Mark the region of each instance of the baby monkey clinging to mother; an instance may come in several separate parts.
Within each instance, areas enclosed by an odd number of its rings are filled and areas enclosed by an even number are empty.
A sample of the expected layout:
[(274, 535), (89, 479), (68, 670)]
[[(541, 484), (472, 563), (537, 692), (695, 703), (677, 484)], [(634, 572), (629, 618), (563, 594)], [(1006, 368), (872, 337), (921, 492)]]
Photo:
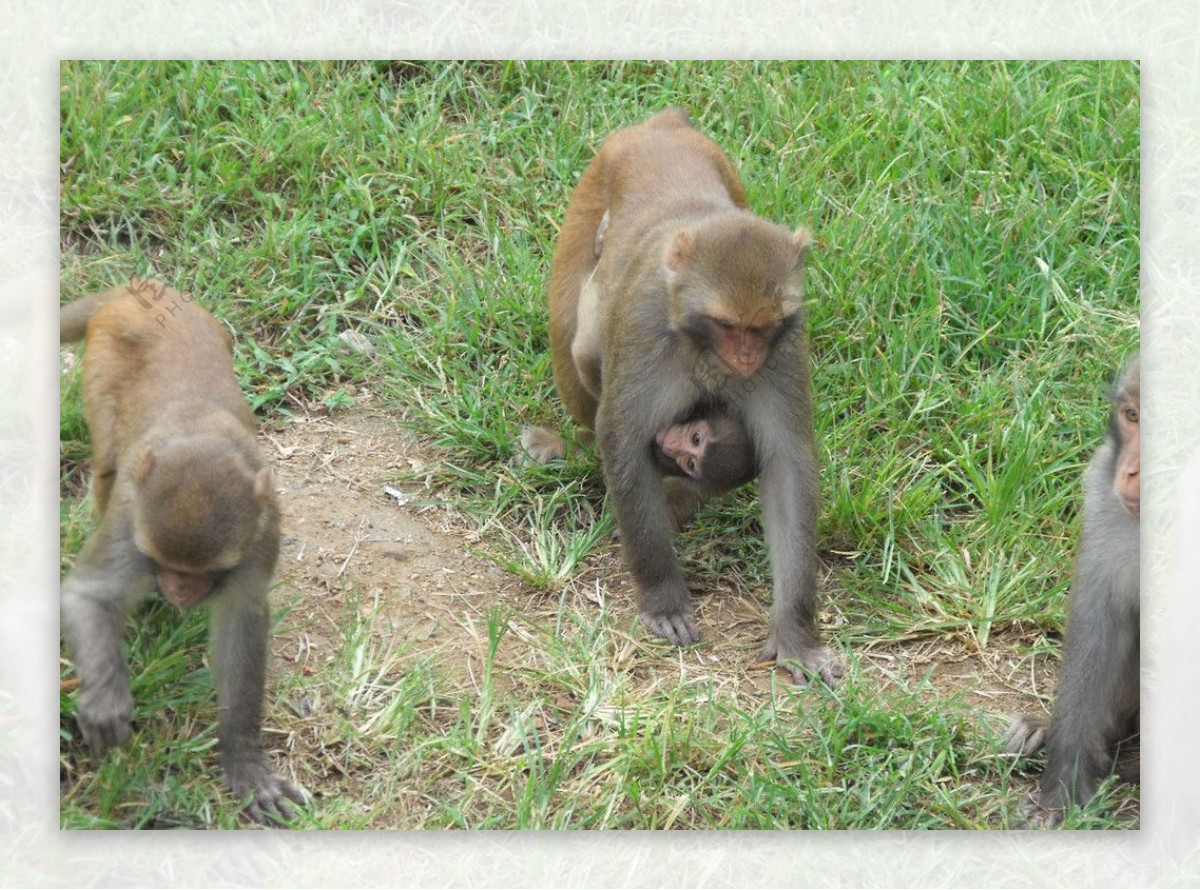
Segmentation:
[[(722, 151), (678, 110), (668, 109), (607, 138), (574, 191), (558, 241), (550, 282), (550, 327), (555, 384), (572, 417), (586, 428), (594, 428), (626, 558), (640, 596), (640, 618), (647, 628), (679, 646), (699, 641), (699, 629), (673, 548), (672, 531), (708, 497), (760, 475), (765, 530), (775, 578), (772, 620), (763, 657), (787, 668), (798, 682), (813, 674), (832, 684), (842, 670), (832, 651), (823, 645), (817, 625), (817, 526), (819, 474), (813, 443), (801, 276), (810, 238), (803, 228), (791, 231), (750, 213), (741, 181)], [(521, 440), (535, 460), (562, 456), (562, 440), (542, 429), (526, 429)], [(710, 439), (703, 443), (698, 470), (687, 462), (685, 426), (699, 422)]]

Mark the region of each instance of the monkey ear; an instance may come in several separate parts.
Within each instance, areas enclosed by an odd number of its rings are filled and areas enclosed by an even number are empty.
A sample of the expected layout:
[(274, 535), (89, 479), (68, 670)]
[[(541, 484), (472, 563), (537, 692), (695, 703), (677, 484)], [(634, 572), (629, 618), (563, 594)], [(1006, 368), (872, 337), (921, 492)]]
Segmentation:
[(684, 229), (677, 233), (669, 245), (663, 257), (663, 261), (669, 281), (674, 281), (683, 270), (685, 266), (690, 259), (694, 249), (695, 243), (694, 236), (690, 230)]
[(272, 480), (272, 475), (269, 468), (264, 468), (257, 473), (254, 483), (253, 494), (256, 503), (262, 505), (268, 502), (271, 494)]
[(792, 243), (797, 253), (795, 263), (798, 266), (803, 263), (809, 251), (811, 244), (811, 235), (805, 227), (801, 226), (796, 229), (792, 236)]

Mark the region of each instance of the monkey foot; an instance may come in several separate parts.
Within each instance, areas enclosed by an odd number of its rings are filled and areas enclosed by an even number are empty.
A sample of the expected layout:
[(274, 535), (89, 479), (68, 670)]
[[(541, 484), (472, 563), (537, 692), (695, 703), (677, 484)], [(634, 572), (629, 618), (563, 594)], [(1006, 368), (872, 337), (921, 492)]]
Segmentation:
[(131, 722), (127, 720), (107, 721), (87, 721), (80, 715), (77, 721), (84, 739), (93, 752), (98, 755), (103, 754), (111, 748), (119, 747), (132, 737), (133, 731)]
[(806, 685), (813, 677), (818, 677), (831, 689), (844, 674), (844, 669), (835, 652), (827, 647), (818, 647), (805, 653), (791, 656), (778, 652), (773, 644), (769, 643), (760, 656), (760, 662), (774, 662), (777, 666), (785, 668), (791, 675), (795, 684)]
[(562, 437), (545, 428), (529, 426), (523, 429), (519, 440), (522, 452), (517, 455), (517, 465), (527, 465), (533, 463), (543, 464), (565, 457), (566, 451), (566, 443)]
[(695, 616), (689, 612), (662, 614), (656, 614), (641, 612), (640, 618), (644, 626), (649, 630), (676, 645), (689, 645), (700, 641), (701, 636)]
[(84, 692), (77, 711), (76, 720), (85, 741), (95, 753), (102, 754), (110, 748), (121, 746), (132, 737), (132, 697), (127, 687), (114, 691)]
[(1012, 826), (1019, 829), (1047, 829), (1056, 827), (1062, 821), (1062, 812), (1058, 809), (1049, 809), (1041, 806), (1035, 796), (1029, 795), (1024, 798), (1019, 806), (1017, 815)]
[(284, 826), (294, 818), (295, 812), (292, 803), (302, 805), (308, 801), (305, 793), (290, 781), (275, 773), (263, 762), (250, 761), (227, 769), (230, 787), (234, 795), (240, 799), (248, 799), (244, 811), (251, 819), (261, 824), (271, 824)]

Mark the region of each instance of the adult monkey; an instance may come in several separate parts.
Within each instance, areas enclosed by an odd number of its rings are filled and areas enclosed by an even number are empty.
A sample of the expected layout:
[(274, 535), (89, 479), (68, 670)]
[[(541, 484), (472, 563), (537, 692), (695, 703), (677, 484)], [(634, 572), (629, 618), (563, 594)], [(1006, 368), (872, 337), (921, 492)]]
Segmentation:
[(212, 607), (212, 665), (218, 693), (220, 759), (234, 795), (249, 798), (247, 813), (258, 822), (290, 818), (304, 793), (273, 771), (260, 742), (270, 614), (268, 592), (279, 549), (279, 514), (270, 473), (254, 441), (254, 421), (232, 372), (232, 341), (227, 331), (191, 298), (153, 281), (139, 281), (62, 306), (59, 337), (64, 343), (87, 335), (82, 369), (84, 403), (94, 451), (93, 496), (101, 519), (61, 586), (61, 626), (81, 684), (77, 717), (84, 740), (99, 753), (131, 738), (132, 696), (119, 642), (125, 613), (157, 587), (168, 601), (182, 609), (207, 601)]
[[(757, 473), (752, 441), (740, 421), (720, 405), (697, 405), (688, 419), (675, 423), (655, 435), (653, 453), (664, 475), (681, 478), (667, 480), (669, 505), (675, 527), (680, 527), (709, 494), (728, 491), (752, 480)], [(566, 443), (559, 435), (542, 428), (530, 427), (523, 431), (521, 440), (524, 451), (540, 463), (566, 456)], [(600, 393), (599, 364), (595, 357), (589, 360), (584, 354), (590, 349), (594, 352), (602, 348), (597, 340), (577, 335), (572, 345), (572, 354), (584, 355), (579, 366), (583, 384), (591, 395), (598, 398)], [(602, 254), (604, 240), (612, 214), (606, 207), (593, 235), (593, 260), (598, 261)], [(591, 323), (591, 337), (598, 337), (599, 324)], [(586, 264), (583, 251), (573, 251), (575, 258)], [(595, 317), (595, 300), (585, 314)], [(594, 274), (597, 262), (591, 262), (589, 275)], [(590, 441), (590, 430), (585, 439)]]
[[(658, 432), (655, 437), (654, 455), (663, 473), (683, 480), (671, 479), (667, 481), (673, 496), (669, 498), (674, 524), (678, 528), (710, 493), (727, 491), (753, 480), (756, 473), (753, 445), (741, 423), (721, 406), (696, 406), (689, 418)], [(583, 353), (599, 351), (598, 324), (593, 322), (584, 326), (590, 328), (592, 341), (588, 343), (588, 335), (577, 335), (571, 345), (572, 355), (583, 354), (578, 370), (584, 376), (582, 382), (591, 395), (598, 398), (600, 392), (599, 365), (594, 356), (590, 359)], [(530, 427), (522, 432), (522, 446), (540, 463), (565, 456), (566, 444), (561, 437), (548, 430)], [(581, 264), (589, 265), (589, 277), (593, 275), (603, 251), (603, 244), (611, 219), (611, 211), (606, 206), (592, 235), (593, 261), (589, 264), (583, 249), (565, 251)], [(595, 318), (594, 293), (588, 293), (592, 306), (584, 313)], [(592, 220), (585, 217), (581, 227), (584, 236)]]
[[(807, 347), (804, 335), (800, 276), (810, 240), (804, 229), (789, 231), (748, 212), (743, 185), (724, 154), (678, 110), (668, 109), (635, 126), (610, 134), (583, 175), (571, 199), (554, 258), (550, 287), (550, 324), (555, 382), (567, 409), (582, 426), (595, 429), (627, 561), (640, 595), (640, 619), (651, 631), (679, 645), (697, 642), (699, 631), (672, 545), (672, 526), (720, 487), (689, 478), (663, 477), (658, 438), (697, 418), (727, 413), (752, 442), (754, 461), (730, 478), (761, 476), (764, 522), (774, 573), (774, 610), (763, 657), (787, 668), (799, 683), (815, 673), (831, 685), (842, 669), (817, 629), (816, 546), (819, 475), (812, 439)], [(553, 435), (533, 428), (524, 432), (522, 442), (535, 460), (559, 456)]]
[[(1140, 362), (1136, 356), (1120, 379), (1114, 394), (1108, 438), (1094, 456), (1085, 475), (1082, 536), (1070, 598), (1064, 658), (1057, 701), (1050, 721), (1042, 715), (1016, 715), (1004, 740), (1007, 749), (1028, 756), (1044, 745), (1049, 751), (1038, 793), (1022, 805), (1022, 813), (1033, 822), (1050, 825), (1059, 822), (1062, 809), (1070, 803), (1086, 804), (1114, 763), (1113, 747), (1138, 735), (1140, 719), (1140, 543)], [(1133, 778), (1139, 767), (1121, 771)]]

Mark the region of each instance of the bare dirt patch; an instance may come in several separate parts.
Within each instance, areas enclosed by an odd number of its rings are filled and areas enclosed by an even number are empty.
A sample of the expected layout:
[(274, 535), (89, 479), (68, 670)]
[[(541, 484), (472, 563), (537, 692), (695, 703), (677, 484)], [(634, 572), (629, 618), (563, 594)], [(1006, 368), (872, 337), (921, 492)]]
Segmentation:
[(273, 464), (283, 512), (283, 538), (278, 575), (281, 581), (277, 599), (291, 610), (274, 635), (274, 650), (290, 669), (310, 674), (339, 647), (347, 609), (373, 610), (378, 604), (387, 618), (377, 627), (402, 639), (444, 648), (463, 658), (477, 640), (465, 618), (481, 615), (487, 604), (520, 584), (493, 564), (470, 553), (463, 523), (452, 508), (429, 506), (430, 493), (392, 481), (402, 473), (420, 473), (425, 464), (392, 418), (378, 412), (362, 411), (333, 416), (302, 415), (289, 420), (278, 430), (264, 433), (264, 447)]

